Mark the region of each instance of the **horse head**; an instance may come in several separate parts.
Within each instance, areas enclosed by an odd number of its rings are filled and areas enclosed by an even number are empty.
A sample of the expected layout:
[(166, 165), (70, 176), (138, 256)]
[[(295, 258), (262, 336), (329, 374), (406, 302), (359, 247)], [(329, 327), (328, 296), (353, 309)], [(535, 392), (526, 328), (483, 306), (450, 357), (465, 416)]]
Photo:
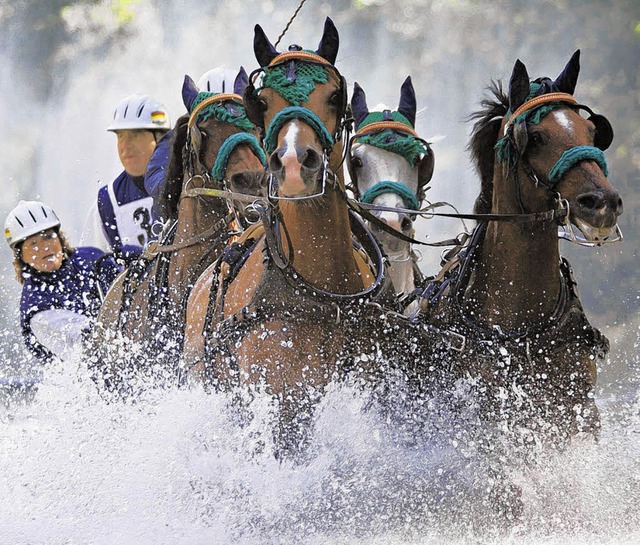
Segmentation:
[[(175, 128), (176, 133), (168, 177), (169, 182), (165, 197), (165, 205), (174, 218), (177, 213), (179, 201), (185, 197), (206, 197), (208, 188), (215, 191), (209, 196), (216, 197), (215, 190), (225, 190), (259, 196), (264, 195), (266, 184), (266, 159), (257, 138), (257, 129), (246, 116), (242, 97), (248, 81), (246, 72), (241, 68), (235, 81), (233, 93), (200, 92), (190, 77), (185, 75), (182, 91), (183, 101), (189, 113), (179, 119)], [(213, 206), (203, 207), (203, 214), (207, 215), (211, 209), (221, 211), (228, 209), (226, 201), (217, 197)], [(242, 202), (233, 201), (233, 209), (241, 220), (249, 213)]]
[[(610, 146), (614, 133), (606, 118), (593, 112), (589, 107), (578, 103), (573, 96), (579, 71), (579, 49), (574, 54), (557, 79), (539, 78), (531, 82), (525, 66), (519, 59), (515, 64), (509, 86), (508, 99), (508, 110), (501, 123), (497, 145), (496, 168), (507, 174), (504, 178), (511, 180), (512, 209), (499, 210), (506, 213), (539, 212), (549, 208), (557, 198), (568, 208), (564, 224), (571, 229), (565, 237), (584, 244), (599, 244), (620, 240), (617, 218), (623, 212), (622, 200), (608, 180), (608, 166), (603, 152)], [(578, 229), (579, 233), (569, 227), (569, 222)], [(494, 190), (494, 204), (495, 198), (500, 192)], [(585, 111), (589, 117), (582, 116), (581, 111)]]
[[(413, 236), (413, 222), (416, 216), (406, 211), (419, 209), (434, 169), (434, 156), (429, 144), (415, 134), (416, 98), (411, 78), (407, 77), (402, 85), (398, 108), (395, 112), (382, 107), (381, 111), (369, 111), (364, 90), (355, 82), (351, 106), (357, 132), (351, 139), (347, 160), (347, 164), (354, 192), (361, 202), (381, 207), (404, 209), (397, 212), (373, 209), (372, 213), (393, 228), (407, 236)], [(371, 224), (371, 228), (382, 243), (391, 260), (396, 256), (406, 258), (409, 253), (409, 244)]]
[[(251, 82), (244, 93), (248, 117), (263, 130), (264, 146), (269, 156), (268, 163), (273, 183), (272, 194), (288, 198), (303, 198), (322, 193), (329, 168), (338, 175), (341, 149), (335, 144), (340, 140), (346, 105), (346, 82), (334, 66), (339, 44), (338, 32), (330, 18), (326, 19), (323, 36), (316, 51), (309, 51), (293, 44), (287, 52), (279, 53), (270, 42), (259, 25), (255, 26), (254, 51), (261, 68), (252, 74)], [(257, 90), (252, 83), (262, 73), (261, 86)]]

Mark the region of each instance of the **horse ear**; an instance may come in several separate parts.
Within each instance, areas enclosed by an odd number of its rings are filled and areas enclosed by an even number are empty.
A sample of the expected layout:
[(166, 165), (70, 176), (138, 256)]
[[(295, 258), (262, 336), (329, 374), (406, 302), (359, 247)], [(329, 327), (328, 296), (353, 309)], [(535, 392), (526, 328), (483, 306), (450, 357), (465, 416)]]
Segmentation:
[(561, 92), (573, 94), (576, 86), (580, 68), (580, 51), (578, 48), (574, 53), (569, 61), (554, 83)]
[(248, 76), (244, 68), (241, 65), (240, 70), (235, 79), (234, 84), (234, 93), (243, 96), (245, 90), (249, 83)]
[(526, 101), (530, 91), (530, 83), (528, 74), (525, 65), (518, 59), (515, 64), (513, 70), (510, 80), (509, 89), (509, 107), (512, 113), (513, 112)]
[(351, 107), (355, 122), (356, 129), (369, 113), (366, 101), (366, 96), (364, 91), (357, 82), (354, 82), (354, 88), (351, 103)]
[(339, 36), (336, 28), (332, 20), (328, 16), (325, 22), (323, 34), (316, 53), (325, 59), (331, 64), (334, 65), (336, 60), (339, 46)]
[(416, 110), (417, 108), (415, 92), (410, 75), (405, 80), (401, 87), (400, 102), (399, 100), (398, 112), (400, 113), (410, 121), (411, 125), (415, 127)]
[(194, 82), (187, 74), (185, 76), (182, 88), (182, 94), (183, 102), (188, 112), (191, 112), (191, 107), (194, 101), (197, 96), (199, 91)]
[(265, 67), (279, 54), (267, 37), (262, 28), (259, 24), (256, 24), (254, 28), (254, 53), (258, 62), (261, 67)]

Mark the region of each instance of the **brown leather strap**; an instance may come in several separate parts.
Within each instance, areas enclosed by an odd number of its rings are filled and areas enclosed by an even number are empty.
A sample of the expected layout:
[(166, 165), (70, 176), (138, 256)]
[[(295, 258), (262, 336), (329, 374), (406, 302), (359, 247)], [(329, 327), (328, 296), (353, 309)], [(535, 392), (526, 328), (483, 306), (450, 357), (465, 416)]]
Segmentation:
[(505, 135), (510, 126), (512, 125), (516, 118), (525, 112), (535, 108), (543, 104), (551, 102), (563, 102), (571, 104), (577, 104), (577, 100), (571, 94), (558, 92), (541, 95), (533, 98), (527, 101), (518, 108), (513, 113), (505, 125), (504, 130)]
[(210, 105), (214, 103), (221, 102), (228, 100), (233, 100), (242, 104), (243, 100), (242, 96), (232, 93), (220, 93), (205, 99), (200, 103), (196, 107), (191, 114), (188, 123), (190, 129), (195, 123), (198, 114), (205, 108)]
[(419, 138), (416, 132), (410, 126), (398, 121), (379, 121), (370, 123), (360, 128), (353, 137), (354, 140), (359, 138), (369, 133), (390, 129), (406, 133), (418, 138)]

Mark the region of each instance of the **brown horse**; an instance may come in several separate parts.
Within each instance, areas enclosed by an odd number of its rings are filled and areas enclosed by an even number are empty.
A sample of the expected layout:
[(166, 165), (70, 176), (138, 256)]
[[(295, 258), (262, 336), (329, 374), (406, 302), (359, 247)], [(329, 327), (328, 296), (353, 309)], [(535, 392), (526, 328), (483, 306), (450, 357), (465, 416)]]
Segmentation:
[[(484, 100), (485, 109), (472, 116), (476, 121), (469, 146), (482, 180), (482, 192), (476, 201), (475, 212), (485, 214), (466, 247), (456, 249), (435, 282), (425, 289), (420, 319), (448, 334), (436, 355), (452, 380), (470, 376), (477, 380), (487, 414), (525, 430), (547, 433), (561, 442), (581, 431), (597, 434), (599, 418), (594, 396), (597, 363), (608, 352), (608, 340), (588, 322), (581, 306), (570, 267), (559, 253), (558, 226), (573, 233), (570, 238), (593, 246), (620, 239), (616, 218), (622, 213), (622, 200), (607, 179), (608, 168), (603, 152), (610, 144), (614, 134), (608, 121), (577, 102), (573, 95), (579, 71), (579, 50), (555, 81), (545, 77), (530, 82), (525, 66), (517, 60), (506, 97), (498, 83), (491, 87), (496, 100)], [(580, 115), (581, 109), (589, 114), (588, 119)]]
[(375, 352), (375, 333), (369, 322), (381, 313), (376, 302), (389, 292), (385, 278), (385, 265), (378, 245), (360, 221), (350, 216), (343, 182), (341, 147), (342, 118), (345, 112), (345, 82), (334, 66), (339, 38), (331, 19), (327, 19), (318, 51), (311, 53), (292, 45), (287, 53), (278, 53), (257, 25), (253, 49), (264, 73), (260, 91), (248, 87), (244, 97), (249, 117), (265, 129), (264, 145), (269, 156), (270, 181), (268, 203), (262, 211), (263, 225), (236, 244), (233, 254), (223, 256), (220, 266), (200, 279), (189, 302), (187, 331), (188, 361), (192, 377), (220, 384), (261, 385), (279, 401), (285, 420), (301, 418), (301, 406), (318, 396), (328, 384), (351, 368), (367, 373), (367, 363), (374, 357), (358, 356), (363, 352)]
[[(126, 376), (151, 367), (160, 368), (170, 383), (176, 380), (182, 346), (187, 298), (196, 280), (208, 265), (217, 258), (231, 237), (244, 227), (247, 210), (239, 205), (231, 206), (225, 197), (225, 190), (257, 195), (263, 194), (266, 186), (265, 156), (257, 140), (255, 128), (245, 115), (241, 95), (248, 82), (246, 74), (242, 68), (235, 82), (235, 94), (200, 93), (187, 75), (183, 88), (183, 100), (190, 114), (180, 117), (174, 129), (175, 133), (165, 192), (159, 204), (169, 218), (167, 230), (160, 243), (151, 243), (140, 260), (132, 265), (117, 280), (107, 295), (102, 308), (93, 345), (99, 351), (94, 363), (107, 367), (98, 372), (120, 376), (113, 387), (125, 387)], [(166, 366), (157, 366), (161, 358)]]

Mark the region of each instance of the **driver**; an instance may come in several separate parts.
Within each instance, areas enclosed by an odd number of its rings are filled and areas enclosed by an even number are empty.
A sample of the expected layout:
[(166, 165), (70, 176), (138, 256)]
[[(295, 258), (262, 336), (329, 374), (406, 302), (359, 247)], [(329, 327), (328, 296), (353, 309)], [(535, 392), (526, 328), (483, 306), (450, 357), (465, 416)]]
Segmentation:
[[(152, 227), (158, 219), (153, 212), (153, 199), (145, 187), (145, 173), (157, 144), (170, 129), (170, 122), (166, 107), (148, 95), (132, 95), (121, 101), (116, 108), (112, 122), (106, 130), (116, 133), (118, 156), (124, 168), (123, 172), (112, 182), (99, 189), (97, 201), (102, 230), (115, 256), (126, 258), (141, 251), (148, 241), (157, 238), (157, 231)], [(155, 167), (162, 170), (167, 166), (168, 154), (159, 154)]]
[(48, 362), (54, 355), (61, 356), (81, 341), (83, 332), (89, 330), (100, 309), (103, 297), (120, 270), (112, 256), (92, 247), (71, 248), (60, 228), (60, 220), (52, 208), (40, 201), (21, 201), (9, 214), (5, 223), (5, 237), (14, 254), (14, 266), (18, 281), (22, 286), (20, 316), (22, 332), (27, 349), (41, 361)]

